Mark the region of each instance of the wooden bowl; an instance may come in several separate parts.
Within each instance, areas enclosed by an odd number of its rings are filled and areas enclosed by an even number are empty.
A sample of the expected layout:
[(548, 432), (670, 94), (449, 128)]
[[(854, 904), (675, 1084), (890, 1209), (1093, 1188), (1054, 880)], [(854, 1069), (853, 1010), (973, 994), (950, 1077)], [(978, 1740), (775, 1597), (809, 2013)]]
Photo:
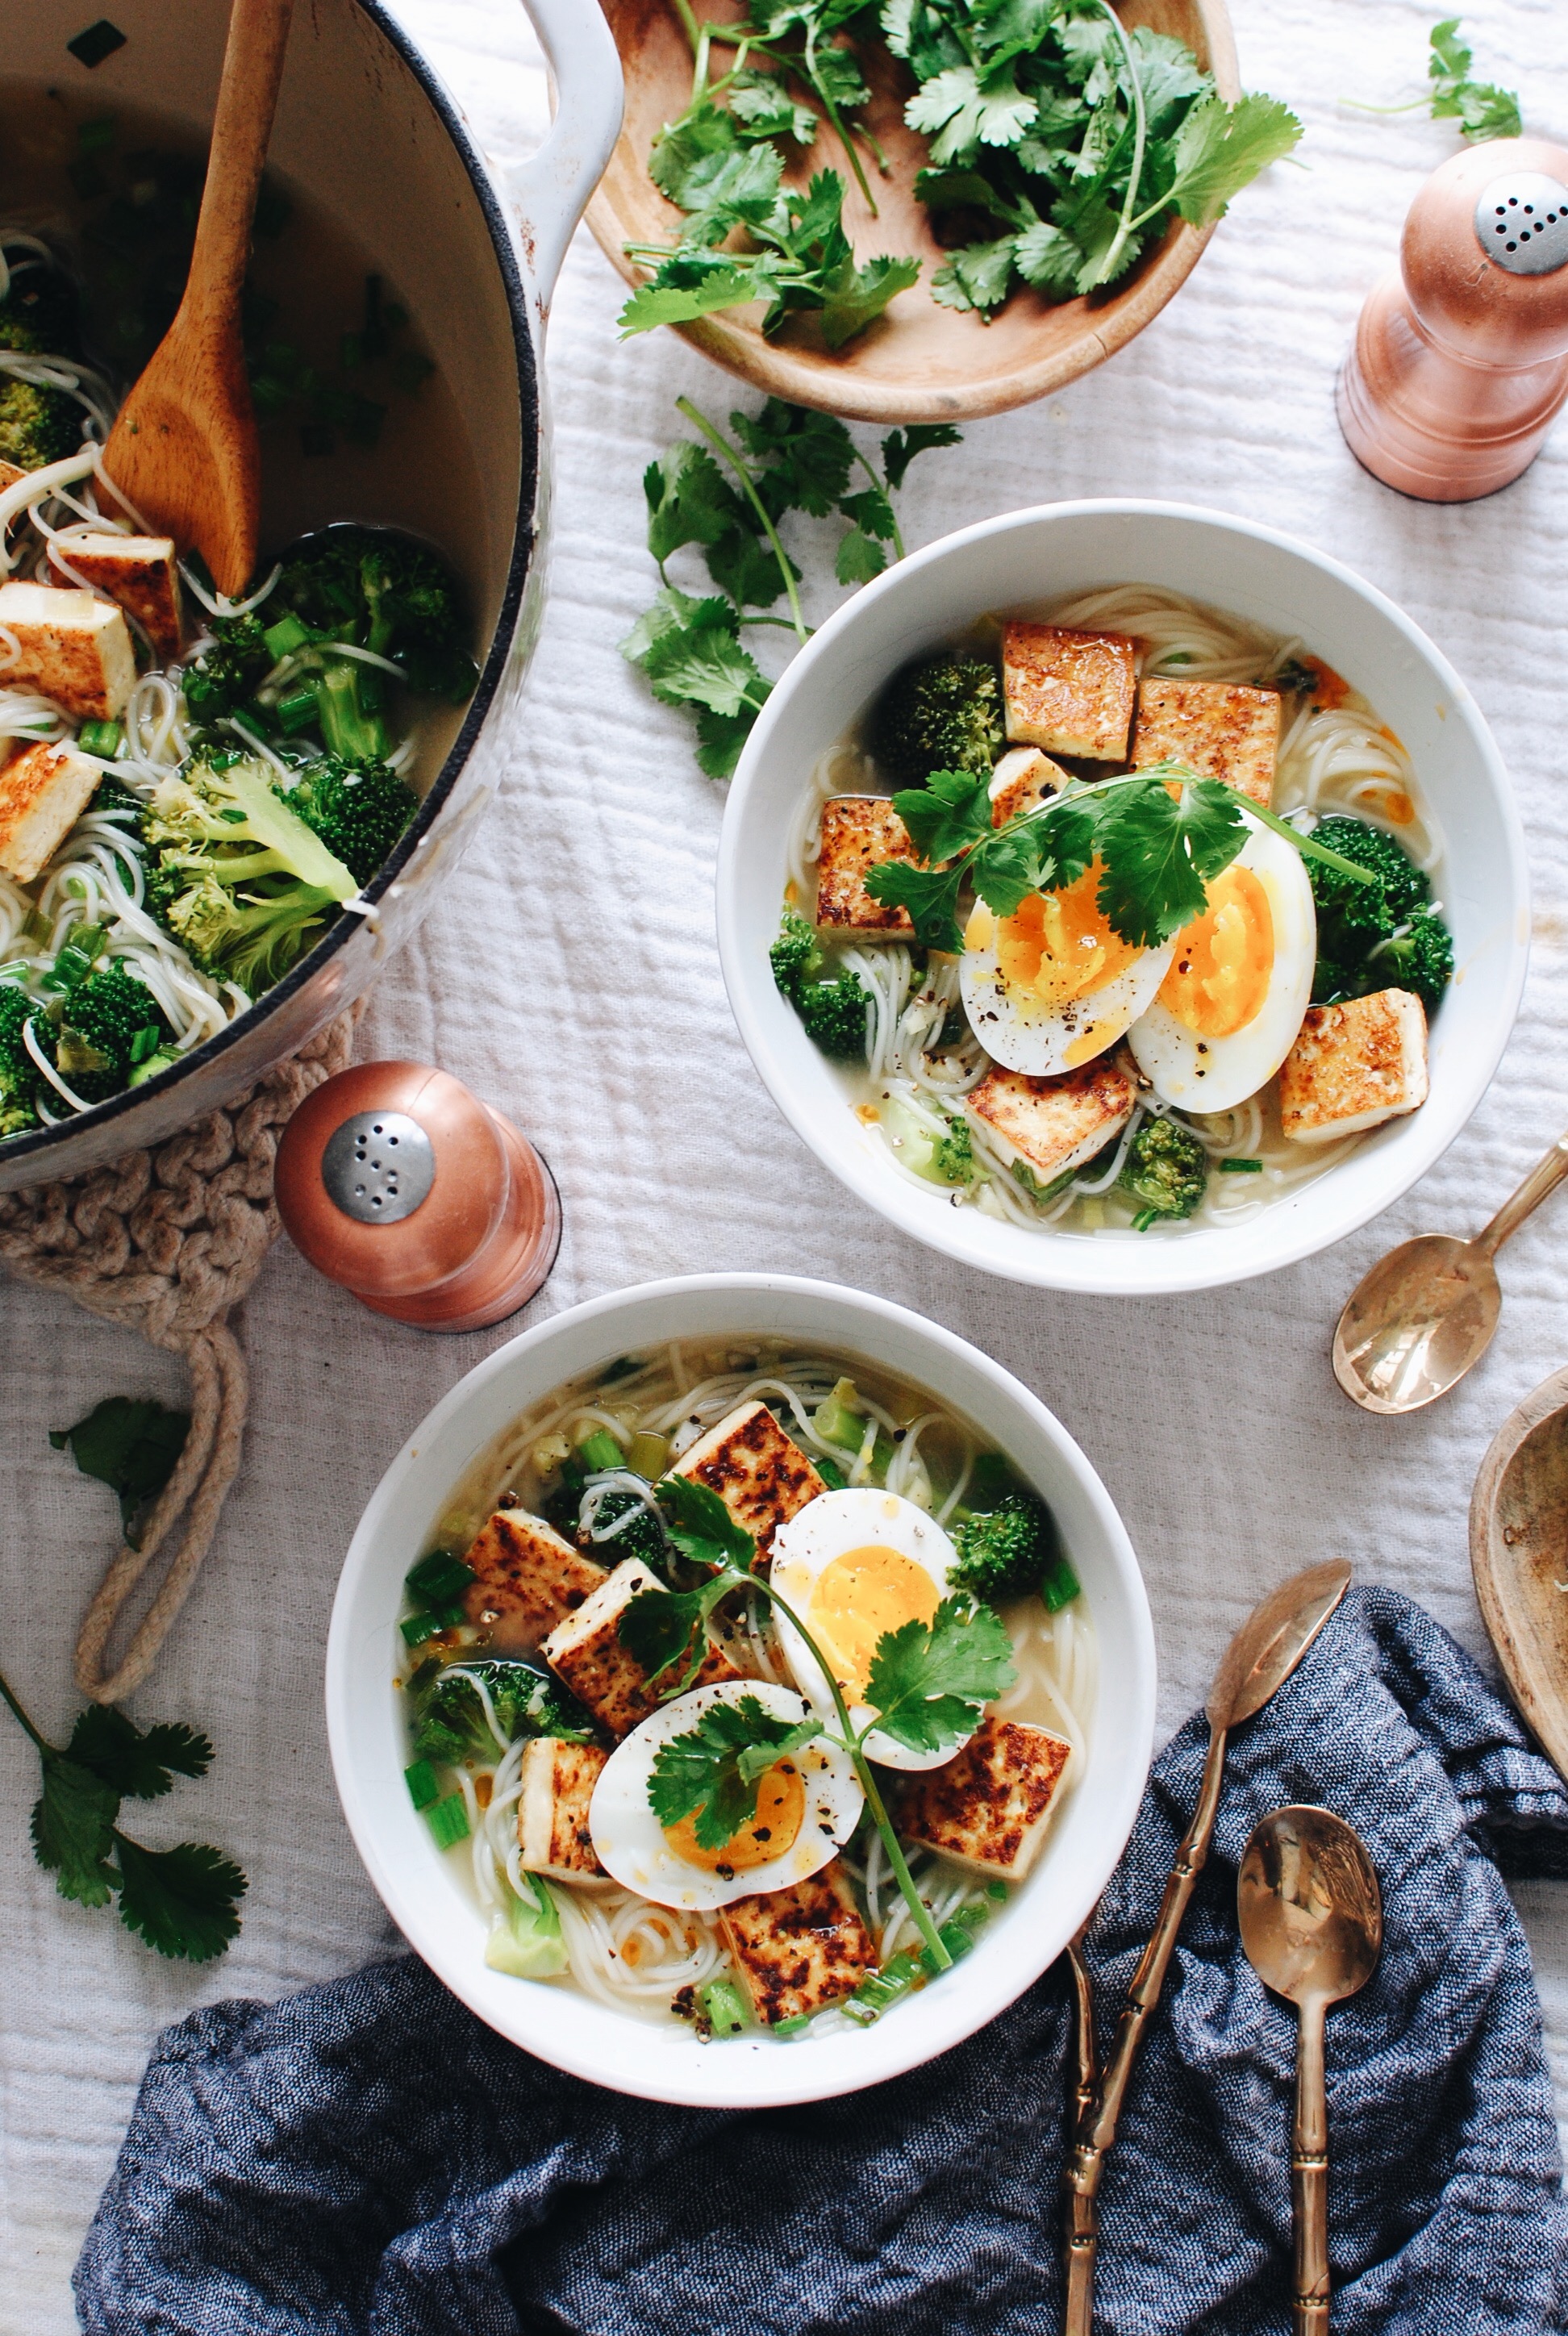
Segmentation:
[(1468, 1532), (1473, 1574), (1479, 1608), (1517, 1708), (1530, 1729), (1561, 1773), (1568, 1778), (1568, 1594), (1562, 1586), (1568, 1578), (1568, 1370), (1558, 1370), (1524, 1400), (1503, 1424), (1483, 1460), (1472, 1498)]
[[(846, 184), (844, 223), (861, 261), (881, 253), (918, 255), (924, 264), (920, 284), (893, 299), (883, 317), (836, 354), (827, 350), (812, 319), (791, 318), (774, 338), (763, 339), (760, 303), (676, 327), (715, 362), (770, 394), (851, 419), (879, 423), (958, 422), (1005, 411), (1038, 399), (1098, 365), (1143, 329), (1186, 280), (1213, 231), (1179, 223), (1113, 294), (1054, 305), (1020, 287), (991, 323), (937, 306), (928, 287), (944, 255), (913, 192), (914, 172), (926, 162), (926, 140), (903, 125), (903, 105), (915, 83), (878, 43), (866, 44), (861, 59), (873, 94), (866, 117), (888, 156), (892, 176), (883, 180), (862, 151), (880, 215), (872, 218), (826, 125), (794, 177), (833, 167)], [(670, 0), (600, 0), (620, 53), (626, 84), (624, 128), (587, 217), (598, 241), (629, 284), (647, 279), (624, 255), (626, 242), (673, 242), (683, 219), (648, 176), (648, 156), (661, 126), (681, 115), (691, 99), (691, 49)], [(1228, 101), (1240, 94), (1234, 45), (1223, 0), (1125, 0), (1124, 20), (1177, 36), (1189, 45)], [(710, 21), (728, 20), (739, 13), (735, 0), (709, 0)]]

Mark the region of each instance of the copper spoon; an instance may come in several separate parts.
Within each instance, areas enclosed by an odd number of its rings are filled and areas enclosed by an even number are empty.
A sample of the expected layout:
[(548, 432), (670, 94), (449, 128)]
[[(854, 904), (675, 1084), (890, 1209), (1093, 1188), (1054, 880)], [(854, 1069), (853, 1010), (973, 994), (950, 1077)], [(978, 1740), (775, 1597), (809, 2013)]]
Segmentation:
[(1158, 2001), (1183, 1919), (1211, 1845), (1218, 1807), (1229, 1731), (1259, 1710), (1293, 1673), (1345, 1595), (1350, 1578), (1350, 1567), (1337, 1559), (1307, 1570), (1289, 1580), (1261, 1602), (1234, 1636), (1216, 1672), (1205, 1708), (1212, 1734), (1196, 1808), (1171, 1869), (1156, 1926), (1132, 1981), (1101, 2082), (1083, 2111), (1063, 2177), (1066, 2231), (1066, 2336), (1092, 2336), (1094, 2269), (1098, 2231), (1097, 2196), (1139, 2042)]
[(241, 342), (240, 297), (248, 259), (251, 226), (278, 96), (293, 0), (234, 0), (215, 115), (209, 159), (187, 285), (174, 321), (122, 407), (102, 456), (108, 479), (151, 529), (172, 536), (182, 551), (199, 550), (220, 592), (232, 599), (242, 593), (255, 569), (259, 527), (261, 460)]
[(1328, 2253), (1328, 2136), (1324, 2048), (1326, 2010), (1360, 1990), (1376, 1967), (1383, 1932), (1378, 1880), (1361, 1839), (1347, 1823), (1321, 1807), (1289, 1806), (1264, 1817), (1250, 1838), (1237, 1878), (1238, 1914), (1243, 1949), (1262, 1983), (1298, 2006), (1300, 2020), (1292, 2151), (1294, 2270), (1292, 2336), (1328, 2336), (1330, 2282)]
[(1540, 1161), (1478, 1236), (1468, 1240), (1439, 1235), (1420, 1237), (1398, 1246), (1368, 1271), (1347, 1301), (1336, 1329), (1332, 1349), (1333, 1372), (1342, 1390), (1363, 1408), (1378, 1415), (1398, 1416), (1422, 1408), (1450, 1390), (1482, 1357), (1492, 1338), (1501, 1309), (1501, 1291), (1493, 1260), (1499, 1249), (1568, 1174), (1568, 1134), (1564, 1134)]

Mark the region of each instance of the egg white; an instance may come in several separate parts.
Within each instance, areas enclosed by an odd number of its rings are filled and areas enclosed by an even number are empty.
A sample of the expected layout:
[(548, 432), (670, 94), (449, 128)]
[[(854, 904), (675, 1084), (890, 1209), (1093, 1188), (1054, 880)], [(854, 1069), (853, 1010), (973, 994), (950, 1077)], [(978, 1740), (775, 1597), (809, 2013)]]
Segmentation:
[[(958, 1562), (958, 1553), (944, 1529), (914, 1503), (881, 1489), (862, 1487), (828, 1492), (807, 1504), (774, 1535), (770, 1584), (810, 1629), (812, 1597), (823, 1571), (837, 1559), (864, 1547), (888, 1547), (920, 1569), (934, 1586), (939, 1601), (948, 1595), (950, 1570)], [(793, 1622), (775, 1607), (774, 1618), (789, 1672), (816, 1713), (830, 1724), (836, 1724), (830, 1683)], [(961, 1744), (934, 1753), (915, 1751), (876, 1731), (866, 1738), (865, 1751), (876, 1763), (905, 1771), (940, 1767), (954, 1757)], [(875, 1717), (872, 1706), (850, 1705), (850, 1718), (858, 1731)]]
[(1131, 1052), (1162, 1101), (1198, 1114), (1228, 1110), (1253, 1096), (1280, 1068), (1296, 1040), (1310, 998), (1316, 961), (1316, 920), (1311, 891), (1301, 856), (1285, 839), (1249, 819), (1250, 836), (1235, 863), (1255, 872), (1267, 896), (1273, 930), (1274, 959), (1263, 1005), (1251, 1021), (1229, 1036), (1203, 1038), (1183, 1024), (1155, 998), (1126, 1033)]
[(794, 1841), (778, 1857), (726, 1877), (687, 1862), (670, 1842), (648, 1802), (654, 1758), (662, 1746), (691, 1730), (707, 1709), (754, 1696), (770, 1715), (794, 1725), (810, 1716), (805, 1699), (787, 1687), (755, 1679), (696, 1688), (666, 1704), (638, 1727), (613, 1753), (599, 1776), (590, 1802), (589, 1828), (597, 1857), (618, 1883), (656, 1903), (679, 1910), (712, 1909), (743, 1897), (782, 1890), (826, 1866), (853, 1831), (863, 1806), (863, 1794), (848, 1755), (837, 1745), (814, 1742), (787, 1756), (799, 1770), (805, 1791), (805, 1813)]
[(1031, 1076), (1054, 1076), (1079, 1066), (1107, 1050), (1150, 1006), (1171, 962), (1171, 945), (1143, 953), (1101, 988), (1063, 1004), (1053, 1005), (1008, 981), (1001, 969), (994, 943), (990, 948), (966, 949), (960, 968), (960, 993), (969, 1023), (989, 1055), (1004, 1066)]

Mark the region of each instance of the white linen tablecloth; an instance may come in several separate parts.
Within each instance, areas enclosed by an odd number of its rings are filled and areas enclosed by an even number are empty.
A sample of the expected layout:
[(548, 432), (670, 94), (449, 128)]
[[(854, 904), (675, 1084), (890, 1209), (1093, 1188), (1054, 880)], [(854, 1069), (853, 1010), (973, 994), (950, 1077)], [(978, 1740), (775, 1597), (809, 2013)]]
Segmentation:
[[(205, 1725), (219, 1746), (211, 1778), (143, 1813), (148, 1839), (214, 1838), (249, 1870), (243, 1932), (228, 1957), (201, 1972), (159, 1961), (111, 1917), (63, 1903), (28, 1852), (36, 1761), (0, 1714), (0, 2336), (57, 2336), (75, 2324), (67, 2280), (157, 2031), (193, 2005), (237, 1993), (270, 1997), (346, 1969), (394, 1940), (346, 1832), (330, 1778), (321, 1702), (322, 1647), (338, 1565), (363, 1504), (405, 1433), (464, 1370), (531, 1319), (646, 1277), (718, 1268), (803, 1271), (875, 1290), (929, 1313), (996, 1354), (1052, 1405), (1102, 1473), (1144, 1562), (1159, 1641), (1162, 1735), (1200, 1700), (1218, 1650), (1256, 1596), (1294, 1569), (1334, 1552), (1418, 1599), (1485, 1657), (1466, 1557), (1467, 1496), (1484, 1447), (1508, 1409), (1568, 1355), (1561, 1306), (1566, 1202), (1549, 1205), (1506, 1253), (1505, 1322), (1487, 1364), (1446, 1405), (1405, 1424), (1363, 1418), (1334, 1388), (1326, 1348), (1339, 1303), (1368, 1262), (1415, 1229), (1475, 1227), (1568, 1119), (1568, 797), (1560, 765), (1568, 701), (1563, 651), (1568, 422), (1525, 479), (1492, 501), (1445, 510), (1401, 501), (1359, 470), (1334, 425), (1332, 380), (1366, 287), (1388, 260), (1417, 185), (1457, 146), (1455, 125), (1345, 111), (1342, 97), (1393, 102), (1419, 92), (1434, 0), (1232, 0), (1244, 81), (1290, 101), (1308, 125), (1300, 159), (1240, 199), (1185, 291), (1129, 349), (1046, 404), (971, 427), (961, 450), (921, 458), (901, 505), (911, 544), (1018, 504), (1101, 492), (1183, 499), (1282, 526), (1331, 550), (1405, 606), (1466, 675), (1514, 773), (1535, 881), (1534, 957), (1522, 1017), (1496, 1082), (1468, 1130), (1401, 1207), (1320, 1260), (1234, 1290), (1159, 1302), (1061, 1299), (971, 1276), (886, 1229), (829, 1180), (779, 1119), (738, 1042), (718, 975), (710, 892), (724, 793), (696, 773), (681, 718), (655, 706), (615, 647), (653, 590), (639, 475), (677, 430), (672, 400), (685, 391), (718, 414), (757, 402), (667, 333), (618, 345), (618, 280), (585, 233), (570, 252), (550, 331), (557, 490), (551, 597), (505, 795), (478, 850), (375, 996), (357, 1051), (442, 1063), (534, 1135), (560, 1181), (567, 1230), (555, 1277), (523, 1320), (465, 1338), (435, 1338), (374, 1319), (279, 1246), (245, 1311), (254, 1396), (246, 1461), (203, 1576), (136, 1713)], [(180, 1392), (178, 1367), (68, 1305), (6, 1282), (0, 1289), (5, 1374), (0, 1665), (49, 1729), (69, 1723), (71, 1643), (112, 1542), (112, 1505), (45, 1438), (112, 1391)], [(547, 120), (543, 69), (517, 0), (401, 0), (401, 11), (496, 156), (527, 151)], [(1523, 90), (1527, 128), (1568, 135), (1568, 30), (1559, 0), (1475, 0), (1466, 19), (1482, 74)], [(1568, 1889), (1522, 1889), (1560, 2083), (1568, 2088)]]

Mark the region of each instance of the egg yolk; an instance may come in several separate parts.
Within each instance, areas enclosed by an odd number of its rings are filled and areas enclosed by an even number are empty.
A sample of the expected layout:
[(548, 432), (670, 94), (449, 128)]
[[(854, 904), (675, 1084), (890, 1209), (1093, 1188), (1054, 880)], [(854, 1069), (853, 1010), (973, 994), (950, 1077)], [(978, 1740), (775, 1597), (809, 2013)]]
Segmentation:
[(995, 947), (999, 968), (1007, 982), (1055, 1007), (1096, 992), (1125, 971), (1143, 952), (1115, 933), (1099, 910), (1096, 895), (1103, 869), (1096, 860), (1077, 881), (1056, 893), (1027, 895), (1014, 916), (995, 923)]
[(1272, 919), (1266, 888), (1254, 871), (1233, 862), (1207, 887), (1207, 909), (1178, 938), (1172, 961), (1157, 996), (1182, 1026), (1205, 1038), (1225, 1037), (1243, 1028), (1260, 1013), (1269, 990), (1275, 959)]
[(695, 1814), (662, 1829), (667, 1840), (683, 1861), (707, 1872), (729, 1874), (765, 1865), (789, 1849), (799, 1835), (805, 1813), (805, 1792), (802, 1775), (793, 1760), (779, 1760), (759, 1778), (756, 1810), (726, 1842), (713, 1849), (703, 1846), (696, 1841)]
[(938, 1584), (924, 1569), (889, 1546), (874, 1545), (846, 1552), (824, 1567), (813, 1588), (808, 1610), (813, 1631), (832, 1666), (836, 1681), (852, 1702), (864, 1701), (869, 1672), (879, 1640), (914, 1619), (929, 1624), (940, 1603)]

